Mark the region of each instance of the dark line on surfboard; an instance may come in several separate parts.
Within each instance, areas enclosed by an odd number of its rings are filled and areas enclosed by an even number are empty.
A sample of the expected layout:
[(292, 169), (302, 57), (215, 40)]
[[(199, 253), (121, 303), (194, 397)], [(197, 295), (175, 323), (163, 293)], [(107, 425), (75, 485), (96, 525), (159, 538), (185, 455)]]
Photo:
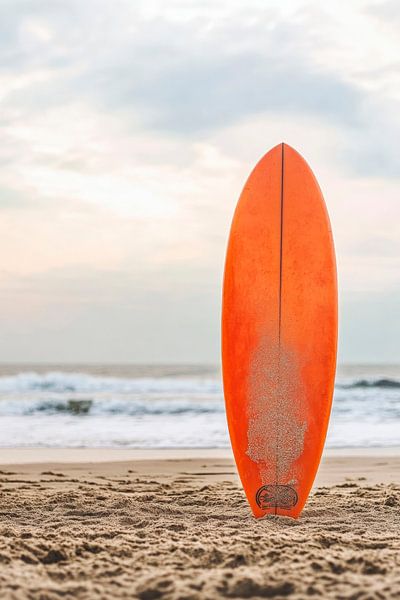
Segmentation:
[[(282, 294), (283, 272), (283, 227), (284, 205), (284, 143), (282, 143), (281, 162), (281, 178), (280, 201), (280, 248), (279, 287), (279, 297), (278, 320), (278, 396), (280, 392), (280, 381), (281, 375), (280, 371), (281, 367), (281, 333), (282, 311)], [(278, 465), (279, 443), (279, 424), (277, 421), (276, 426), (276, 455), (275, 459), (276, 461), (275, 484), (276, 488), (278, 485)], [(275, 503), (275, 508), (274, 513), (277, 514), (277, 503)]]
[(281, 181), (280, 204), (280, 263), (279, 286), (279, 315), (278, 319), (279, 325), (278, 334), (279, 348), (280, 350), (281, 334), (282, 306), (282, 286), (283, 264), (283, 222), (284, 200), (284, 143), (282, 143), (281, 168)]

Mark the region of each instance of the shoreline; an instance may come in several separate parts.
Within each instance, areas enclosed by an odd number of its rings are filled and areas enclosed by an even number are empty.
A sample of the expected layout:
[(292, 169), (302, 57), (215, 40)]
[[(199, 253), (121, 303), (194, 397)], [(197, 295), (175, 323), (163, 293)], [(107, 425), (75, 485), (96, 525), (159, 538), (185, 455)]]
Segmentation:
[[(146, 450), (106, 448), (97, 449), (93, 448), (79, 449), (20, 448), (2, 449), (0, 451), (0, 469), (15, 469), (40, 480), (40, 473), (60, 470), (71, 475), (90, 473), (94, 476), (113, 476), (131, 471), (142, 477), (150, 477), (157, 480), (163, 480), (177, 474), (187, 476), (200, 484), (221, 481), (229, 482), (241, 487), (231, 449), (174, 449), (162, 450), (158, 449)], [(400, 453), (391, 447), (374, 452), (375, 449), (343, 449), (324, 453), (314, 482), (313, 489), (323, 486), (341, 485), (354, 480), (363, 485), (391, 484), (400, 482)]]
[[(230, 448), (128, 448), (102, 447), (78, 448), (9, 447), (11, 448), (0, 448), (0, 465), (13, 464), (35, 464), (52, 462), (57, 463), (101, 463), (154, 460), (160, 461), (165, 460), (204, 459), (219, 459), (233, 460), (233, 455)], [(345, 448), (326, 448), (321, 460), (339, 458), (376, 457), (395, 458), (400, 457), (400, 447), (349, 447)]]

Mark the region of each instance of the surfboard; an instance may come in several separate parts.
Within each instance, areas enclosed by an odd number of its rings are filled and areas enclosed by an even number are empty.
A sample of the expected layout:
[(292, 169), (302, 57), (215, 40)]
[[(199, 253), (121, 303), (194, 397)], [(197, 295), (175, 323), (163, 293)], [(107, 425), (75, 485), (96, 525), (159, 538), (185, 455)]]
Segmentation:
[(234, 213), (226, 255), (223, 291), (222, 322), (222, 357), (224, 392), (229, 433), (237, 467), (250, 506), (256, 518), (271, 514), (298, 517), (304, 506), (316, 475), (324, 445), (331, 410), (336, 362), (337, 334), (337, 284), (335, 255), (330, 223), (322, 193), (312, 171), (300, 154), (283, 142), (270, 150), (258, 163), (247, 180)]

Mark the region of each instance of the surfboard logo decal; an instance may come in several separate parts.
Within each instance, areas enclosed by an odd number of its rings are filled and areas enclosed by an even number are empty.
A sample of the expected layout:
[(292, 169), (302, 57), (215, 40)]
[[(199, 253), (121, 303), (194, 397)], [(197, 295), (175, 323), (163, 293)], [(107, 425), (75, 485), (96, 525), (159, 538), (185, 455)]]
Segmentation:
[(259, 488), (256, 494), (256, 501), (258, 506), (263, 510), (271, 508), (291, 509), (298, 503), (298, 496), (296, 490), (292, 487), (288, 485), (271, 484), (269, 485), (265, 485)]

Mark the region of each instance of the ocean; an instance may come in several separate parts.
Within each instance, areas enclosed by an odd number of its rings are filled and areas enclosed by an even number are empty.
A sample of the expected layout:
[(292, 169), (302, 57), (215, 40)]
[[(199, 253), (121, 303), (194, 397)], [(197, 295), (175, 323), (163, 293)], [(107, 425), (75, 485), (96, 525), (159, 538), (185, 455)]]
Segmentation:
[[(224, 408), (220, 369), (216, 366), (194, 365), (59, 365), (0, 365), (0, 447), (120, 447), (143, 448), (225, 448), (229, 443)], [(349, 365), (338, 367), (333, 408), (327, 442), (329, 448), (354, 447), (381, 447), (400, 446), (400, 366), (380, 365)]]

